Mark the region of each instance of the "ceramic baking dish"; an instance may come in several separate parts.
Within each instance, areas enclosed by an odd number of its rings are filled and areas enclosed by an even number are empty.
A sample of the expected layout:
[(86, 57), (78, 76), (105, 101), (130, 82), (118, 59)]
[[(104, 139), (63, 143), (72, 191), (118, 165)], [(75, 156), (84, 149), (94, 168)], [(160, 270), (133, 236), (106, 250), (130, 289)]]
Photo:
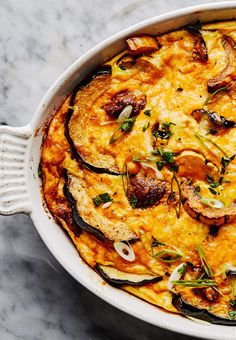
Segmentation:
[(161, 34), (178, 28), (182, 26), (199, 20), (203, 22), (236, 18), (236, 1), (229, 2), (213, 3), (183, 9), (149, 19), (125, 30), (104, 41), (80, 58), (68, 68), (50, 88), (39, 105), (31, 122), (25, 127), (15, 128), (7, 126), (0, 126), (0, 214), (7, 215), (18, 213), (28, 213), (44, 242), (57, 259), (74, 278), (91, 291), (112, 305), (134, 316), (157, 326), (181, 333), (208, 339), (231, 340), (236, 339), (236, 327), (222, 326), (207, 324), (197, 323), (179, 315), (171, 314), (109, 285), (104, 283), (100, 276), (87, 266), (80, 258), (74, 246), (60, 226), (56, 224), (51, 216), (45, 209), (42, 199), (40, 187), (41, 183), (37, 173), (40, 156), (40, 150), (45, 124), (49, 118), (57, 109), (76, 84), (88, 75), (94, 68), (125, 48), (125, 39), (138, 33)]

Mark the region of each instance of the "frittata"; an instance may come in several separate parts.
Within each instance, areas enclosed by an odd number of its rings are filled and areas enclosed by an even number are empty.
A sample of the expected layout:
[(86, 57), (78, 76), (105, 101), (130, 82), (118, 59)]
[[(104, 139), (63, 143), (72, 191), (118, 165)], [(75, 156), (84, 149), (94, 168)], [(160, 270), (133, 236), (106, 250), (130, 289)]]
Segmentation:
[(218, 324), (236, 325), (236, 131), (236, 21), (203, 24), (199, 22), (160, 36), (142, 35), (128, 38), (126, 49), (98, 68), (91, 76), (76, 87), (49, 121), (42, 148), (41, 166), (43, 195), (48, 208), (55, 219), (68, 233), (84, 261), (108, 282), (166, 310)]

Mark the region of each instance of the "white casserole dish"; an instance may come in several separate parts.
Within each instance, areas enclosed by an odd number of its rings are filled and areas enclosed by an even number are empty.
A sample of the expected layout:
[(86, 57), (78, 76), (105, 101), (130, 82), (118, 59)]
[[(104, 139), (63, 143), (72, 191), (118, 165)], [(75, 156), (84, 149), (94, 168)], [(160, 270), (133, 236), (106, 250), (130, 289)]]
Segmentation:
[(39, 233), (47, 246), (57, 259), (74, 278), (91, 291), (112, 305), (130, 314), (150, 323), (176, 332), (208, 339), (231, 340), (236, 339), (236, 327), (222, 326), (207, 324), (196, 323), (182, 316), (168, 313), (132, 296), (125, 292), (105, 284), (101, 277), (88, 267), (80, 258), (74, 246), (59, 225), (56, 224), (43, 205), (40, 187), (40, 182), (37, 173), (40, 156), (40, 150), (45, 123), (61, 104), (63, 100), (78, 82), (84, 78), (94, 68), (122, 50), (125, 46), (125, 39), (138, 33), (159, 34), (176, 29), (186, 24), (200, 20), (204, 22), (218, 20), (228, 20), (236, 17), (236, 1), (214, 3), (187, 8), (149, 19), (141, 23), (131, 27), (113, 36), (92, 49), (68, 68), (52, 86), (48, 91), (38, 107), (32, 120), (27, 126), (18, 128), (0, 126), (0, 214), (7, 215), (18, 213), (25, 213), (29, 214)]

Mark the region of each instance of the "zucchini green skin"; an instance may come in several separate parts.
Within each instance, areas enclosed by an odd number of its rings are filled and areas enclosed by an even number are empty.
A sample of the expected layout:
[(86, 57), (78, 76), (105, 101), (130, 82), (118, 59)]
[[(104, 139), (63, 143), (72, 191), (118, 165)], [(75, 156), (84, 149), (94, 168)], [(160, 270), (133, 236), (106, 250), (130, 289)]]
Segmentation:
[(186, 316), (192, 317), (203, 320), (210, 323), (215, 324), (231, 326), (236, 326), (236, 320), (232, 320), (224, 318), (222, 318), (209, 312), (209, 311), (205, 309), (201, 309), (191, 305), (184, 301), (180, 294), (174, 294), (172, 301), (172, 302), (176, 309), (182, 313)]
[(99, 174), (104, 173), (115, 175), (120, 175), (120, 173), (111, 171), (109, 169), (105, 168), (96, 167), (91, 164), (90, 164), (83, 159), (76, 149), (74, 145), (74, 143), (71, 137), (70, 138), (69, 127), (69, 123), (71, 118), (74, 111), (72, 107), (74, 106), (74, 102), (78, 91), (80, 90), (89, 83), (93, 79), (97, 76), (100, 75), (110, 75), (111, 73), (111, 66), (109, 65), (104, 65), (95, 71), (95, 73), (84, 80), (77, 85), (73, 91), (72, 94), (70, 101), (70, 108), (68, 109), (65, 126), (65, 134), (66, 138), (77, 161), (90, 170), (94, 172)]
[(101, 241), (104, 242), (108, 240), (103, 233), (99, 230), (95, 228), (94, 228), (83, 220), (79, 214), (77, 209), (76, 207), (76, 203), (68, 188), (68, 177), (66, 169), (64, 173), (65, 182), (63, 190), (66, 198), (70, 204), (72, 209), (72, 214), (74, 221), (79, 228), (93, 235)]
[[(66, 198), (70, 204), (72, 209), (72, 216), (75, 223), (79, 228), (91, 234), (97, 238), (99, 240), (103, 242), (108, 242), (110, 243), (115, 241), (111, 238), (110, 238), (100, 230), (87, 223), (80, 215), (80, 214), (77, 208), (77, 203), (73, 196), (73, 195), (70, 190), (70, 182), (69, 175), (66, 169), (64, 169), (64, 175), (65, 183), (63, 188), (64, 194)], [(125, 237), (123, 241), (125, 241), (134, 242), (138, 240), (138, 238), (133, 232), (128, 239), (128, 237)]]
[(147, 283), (153, 283), (161, 281), (163, 279), (162, 276), (158, 276), (152, 278), (154, 279), (144, 279), (138, 282), (128, 281), (130, 280), (124, 279), (126, 280), (112, 278), (107, 275), (98, 263), (95, 267), (95, 268), (105, 281), (112, 285), (116, 286), (125, 285), (140, 286)]

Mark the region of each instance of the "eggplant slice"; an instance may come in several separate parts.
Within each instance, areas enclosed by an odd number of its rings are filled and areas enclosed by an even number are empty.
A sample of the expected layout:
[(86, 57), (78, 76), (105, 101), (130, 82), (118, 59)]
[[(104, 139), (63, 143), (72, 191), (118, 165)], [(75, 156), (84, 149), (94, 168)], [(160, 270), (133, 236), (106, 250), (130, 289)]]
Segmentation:
[(77, 159), (79, 161), (92, 171), (99, 173), (106, 173), (115, 175), (119, 175), (119, 169), (113, 156), (109, 153), (101, 149), (100, 150), (95, 146), (96, 142), (91, 140), (89, 137), (88, 129), (91, 124), (91, 122), (94, 118), (92, 114), (92, 106), (109, 88), (111, 81), (111, 75), (107, 72), (99, 72), (90, 82), (82, 87), (78, 87), (75, 89), (71, 99), (70, 106), (71, 107), (68, 111), (66, 126), (66, 136)]
[(206, 309), (201, 309), (191, 305), (184, 301), (180, 294), (175, 294), (173, 297), (172, 302), (176, 309), (182, 313), (186, 316), (192, 317), (203, 320), (210, 323), (223, 325), (234, 326), (236, 325), (236, 320), (234, 320), (223, 318), (211, 313)]
[(194, 186), (183, 183), (181, 187), (183, 196), (183, 205), (187, 213), (192, 217), (208, 225), (213, 226), (220, 226), (224, 224), (228, 223), (232, 221), (236, 218), (236, 205), (234, 204), (228, 207), (222, 208), (213, 208), (207, 207), (200, 202), (200, 197), (194, 193)]
[(102, 241), (108, 240), (115, 241), (131, 241), (137, 239), (135, 233), (128, 228), (125, 222), (115, 220), (113, 221), (101, 213), (101, 211), (95, 207), (92, 198), (87, 194), (86, 189), (86, 185), (83, 178), (74, 176), (74, 175), (67, 173), (66, 176), (66, 181), (65, 185), (64, 190), (65, 195), (72, 206), (73, 212), (73, 217), (75, 222), (81, 229), (90, 233)]
[(162, 280), (162, 276), (159, 275), (157, 276), (152, 275), (148, 274), (136, 274), (124, 272), (118, 270), (114, 268), (114, 267), (97, 264), (96, 267), (97, 271), (101, 274), (104, 279), (111, 284), (116, 285), (130, 285), (137, 286), (142, 285), (146, 283), (154, 283)]
[(207, 49), (206, 44), (202, 36), (201, 29), (201, 24), (199, 23), (194, 24), (196, 25), (188, 25), (186, 26), (186, 30), (191, 34), (193, 42), (193, 60), (198, 62), (205, 63), (208, 61), (208, 53)]

